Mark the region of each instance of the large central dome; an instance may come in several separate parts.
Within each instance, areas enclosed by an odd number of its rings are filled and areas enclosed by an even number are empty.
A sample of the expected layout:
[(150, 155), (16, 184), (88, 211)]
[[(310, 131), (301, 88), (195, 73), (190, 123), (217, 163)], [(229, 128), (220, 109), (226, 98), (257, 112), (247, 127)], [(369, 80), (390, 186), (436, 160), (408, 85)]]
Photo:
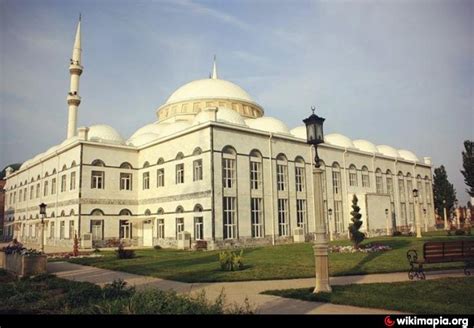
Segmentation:
[(218, 79), (210, 79), (195, 80), (182, 86), (172, 93), (166, 102), (168, 104), (189, 100), (202, 99), (204, 98), (209, 99), (220, 99), (241, 100), (249, 102), (253, 102), (249, 94), (239, 86), (229, 81)]
[(239, 86), (232, 82), (218, 78), (216, 64), (215, 61), (211, 78), (192, 81), (180, 87), (172, 93), (165, 103), (156, 110), (157, 117), (160, 122), (171, 120), (171, 121), (184, 120), (190, 120), (205, 108), (214, 107), (227, 108), (233, 110), (246, 118), (257, 118), (263, 116), (263, 108), (254, 101), (248, 93)]

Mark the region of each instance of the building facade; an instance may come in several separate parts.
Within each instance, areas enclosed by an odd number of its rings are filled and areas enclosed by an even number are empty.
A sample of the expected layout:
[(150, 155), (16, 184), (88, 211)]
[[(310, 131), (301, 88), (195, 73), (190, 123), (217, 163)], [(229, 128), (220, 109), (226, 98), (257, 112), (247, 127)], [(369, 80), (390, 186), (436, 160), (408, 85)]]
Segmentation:
[[(264, 109), (236, 84), (219, 78), (215, 62), (210, 79), (192, 81), (177, 89), (156, 112), (157, 121), (138, 129), (128, 140), (108, 125), (98, 125), (76, 128), (79, 103), (79, 79), (83, 69), (81, 62), (81, 35), (79, 22), (70, 66), (71, 88), (67, 98), (69, 108), (68, 139), (27, 161), (17, 170), (6, 170), (5, 236), (29, 243), (38, 243), (43, 230), (38, 204), (47, 203), (43, 237), (46, 245), (72, 246), (74, 235), (82, 239), (91, 239), (96, 247), (115, 246), (119, 240), (140, 246), (176, 247), (179, 232), (189, 232), (193, 242), (206, 241), (209, 248), (239, 245), (273, 244), (291, 242), (302, 232), (307, 240), (311, 239), (315, 229), (312, 173), (314, 153), (306, 141), (305, 126), (300, 126), (291, 130), (280, 120), (264, 115)], [(413, 229), (415, 219), (419, 218), (425, 231), (435, 225), (432, 189), (431, 160), (426, 156), (422, 161), (412, 152), (383, 145), (377, 146), (366, 140), (352, 140), (340, 134), (329, 134), (318, 149), (323, 165), (323, 199), (325, 218), (332, 237), (347, 238), (352, 196), (357, 195), (364, 223), (362, 229), (372, 235), (392, 233), (393, 229)], [(421, 192), (416, 201), (411, 191), (416, 188)]]

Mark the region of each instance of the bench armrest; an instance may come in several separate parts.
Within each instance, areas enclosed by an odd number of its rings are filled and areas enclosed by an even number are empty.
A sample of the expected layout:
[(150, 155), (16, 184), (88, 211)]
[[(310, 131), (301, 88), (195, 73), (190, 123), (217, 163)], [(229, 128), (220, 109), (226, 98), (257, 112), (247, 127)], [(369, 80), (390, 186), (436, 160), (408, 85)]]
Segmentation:
[(407, 251), (407, 258), (410, 264), (412, 263), (416, 263), (418, 260), (418, 255), (416, 250), (415, 249), (411, 249)]

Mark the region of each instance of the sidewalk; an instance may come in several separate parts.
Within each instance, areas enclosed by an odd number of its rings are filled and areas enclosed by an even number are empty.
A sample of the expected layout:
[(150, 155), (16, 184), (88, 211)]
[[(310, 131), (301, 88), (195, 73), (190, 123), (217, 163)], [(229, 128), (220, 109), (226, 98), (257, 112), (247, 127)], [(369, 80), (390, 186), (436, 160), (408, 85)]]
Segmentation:
[[(130, 286), (135, 286), (138, 290), (148, 288), (157, 288), (163, 290), (174, 290), (179, 293), (194, 294), (204, 290), (207, 297), (212, 299), (216, 297), (223, 291), (227, 302), (242, 304), (247, 297), (250, 304), (256, 307), (259, 314), (392, 314), (400, 312), (380, 309), (365, 308), (327, 303), (310, 302), (258, 294), (266, 290), (300, 288), (309, 288), (314, 286), (314, 278), (278, 280), (231, 282), (207, 283), (188, 283), (166, 280), (158, 278), (102, 269), (88, 266), (84, 266), (65, 262), (53, 262), (48, 264), (48, 272), (65, 279), (90, 282), (102, 285), (111, 282), (116, 279), (124, 279)], [(343, 285), (352, 284), (409, 281), (406, 271), (397, 273), (377, 274), (337, 277), (330, 277), (331, 285)], [(427, 272), (427, 280), (447, 277), (464, 277), (463, 270), (446, 270), (446, 271)]]

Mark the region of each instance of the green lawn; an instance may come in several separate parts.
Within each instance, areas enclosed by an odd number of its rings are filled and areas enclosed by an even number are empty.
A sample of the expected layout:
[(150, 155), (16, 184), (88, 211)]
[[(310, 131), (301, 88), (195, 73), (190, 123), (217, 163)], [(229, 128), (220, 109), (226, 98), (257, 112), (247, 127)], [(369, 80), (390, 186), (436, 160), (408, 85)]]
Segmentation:
[[(168, 279), (189, 282), (207, 282), (305, 278), (314, 276), (314, 260), (313, 251), (310, 243), (305, 243), (244, 249), (244, 260), (245, 268), (241, 271), (227, 272), (221, 271), (218, 261), (218, 251), (205, 251), (195, 252), (164, 249), (158, 250), (150, 249), (136, 251), (137, 257), (133, 259), (117, 259), (114, 252), (102, 252), (104, 257), (96, 258), (70, 259), (74, 263), (96, 266), (102, 268), (158, 277)], [(364, 243), (375, 242), (391, 246), (393, 250), (369, 254), (359, 253), (348, 254), (330, 253), (330, 275), (335, 276), (387, 272), (408, 271), (409, 266), (406, 257), (407, 250), (414, 248), (421, 251), (424, 240), (444, 240), (473, 239), (474, 237), (444, 236), (431, 236), (418, 240), (414, 237), (388, 237), (368, 239)], [(461, 267), (461, 263), (426, 266), (428, 269)], [(349, 245), (350, 241), (339, 241), (331, 243), (335, 245)]]
[(293, 298), (307, 301), (324, 302), (365, 307), (379, 308), (417, 314), (455, 314), (472, 315), (474, 307), (474, 277), (450, 278), (431, 280), (392, 283), (358, 284), (339, 286), (333, 286), (333, 293), (312, 294), (313, 289), (295, 289), (266, 291), (262, 293), (289, 298)]

